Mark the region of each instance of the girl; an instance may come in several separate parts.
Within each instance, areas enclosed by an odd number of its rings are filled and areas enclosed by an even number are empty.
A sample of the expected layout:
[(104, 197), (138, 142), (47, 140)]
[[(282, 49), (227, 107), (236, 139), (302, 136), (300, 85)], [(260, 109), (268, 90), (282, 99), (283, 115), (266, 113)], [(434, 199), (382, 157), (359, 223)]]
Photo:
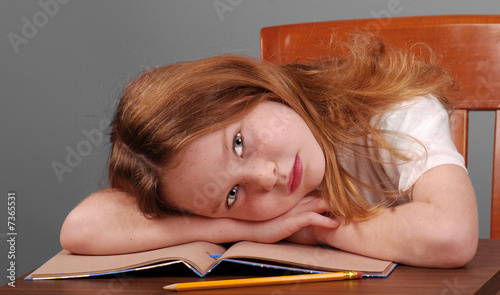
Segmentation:
[(200, 240), (219, 243), (247, 240), (270, 243), (282, 240), (310, 244), (327, 244), (344, 250), (415, 266), (442, 267), (459, 267), (471, 260), (476, 250), (478, 235), (476, 200), (463, 160), (450, 138), (449, 127), (450, 96), (454, 83), (447, 74), (433, 62), (424, 62), (411, 53), (388, 49), (373, 36), (356, 35), (348, 46), (349, 54), (340, 59), (333, 58), (300, 64), (276, 65), (237, 55), (227, 55), (155, 68), (140, 74), (126, 87), (112, 123), (111, 141), (113, 146), (109, 164), (109, 187), (90, 196), (69, 214), (61, 230), (61, 244), (68, 251), (85, 254), (106, 254), (136, 252)]

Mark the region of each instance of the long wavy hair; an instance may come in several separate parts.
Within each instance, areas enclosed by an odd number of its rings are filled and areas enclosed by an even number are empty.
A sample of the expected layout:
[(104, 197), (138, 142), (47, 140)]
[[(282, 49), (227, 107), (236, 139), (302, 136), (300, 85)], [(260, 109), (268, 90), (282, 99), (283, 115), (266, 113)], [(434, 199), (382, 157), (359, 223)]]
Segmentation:
[[(342, 43), (342, 57), (338, 58), (339, 46), (331, 46), (330, 53), (323, 60), (278, 65), (239, 55), (225, 55), (153, 68), (140, 74), (125, 88), (112, 124), (111, 141), (113, 146), (109, 164), (109, 179), (111, 187), (125, 191), (136, 198), (138, 206), (146, 216), (153, 217), (179, 212), (162, 192), (165, 184), (162, 180), (165, 170), (173, 167), (180, 161), (179, 155), (185, 146), (203, 134), (222, 128), (242, 118), (261, 102), (267, 100), (279, 101), (290, 107), (303, 118), (323, 150), (326, 166), (321, 192), (335, 213), (353, 221), (365, 220), (378, 212), (379, 207), (368, 204), (359, 193), (359, 185), (364, 185), (342, 166), (337, 155), (360, 145), (360, 138), (370, 138), (364, 143), (372, 150), (388, 150), (397, 160), (410, 160), (408, 156), (391, 147), (384, 138), (384, 131), (376, 129), (370, 122), (373, 117), (393, 109), (399, 103), (419, 95), (434, 94), (446, 108), (450, 109), (449, 96), (455, 85), (449, 74), (439, 66), (433, 58), (423, 58), (417, 53), (389, 48), (379, 39), (371, 35), (355, 34), (348, 43)], [(374, 161), (378, 160), (367, 154), (356, 155), (370, 158)], [(394, 192), (387, 191), (385, 195), (394, 196)]]

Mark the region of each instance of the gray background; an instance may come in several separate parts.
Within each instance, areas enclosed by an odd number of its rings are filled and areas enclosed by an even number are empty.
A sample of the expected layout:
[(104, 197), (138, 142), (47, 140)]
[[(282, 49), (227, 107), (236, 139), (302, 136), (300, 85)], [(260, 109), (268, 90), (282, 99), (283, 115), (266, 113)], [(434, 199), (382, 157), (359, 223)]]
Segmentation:
[[(495, 14), (500, 12), (500, 2), (496, 0), (462, 1), (408, 0), (334, 1), (265, 0), (147, 1), (63, 1), (70, 3), (53, 5), (45, 12), (43, 3), (50, 3), (55, 0), (25, 1), (4, 1), (0, 1), (0, 136), (1, 140), (0, 215), (0, 285), (7, 283), (7, 196), (9, 192), (16, 194), (16, 271), (19, 276), (37, 267), (59, 251), (59, 230), (68, 212), (89, 194), (106, 185), (104, 170), (109, 153), (108, 130), (100, 126), (112, 118), (113, 108), (123, 88), (132, 77), (144, 69), (157, 65), (195, 59), (223, 53), (236, 53), (259, 56), (259, 32), (262, 27), (290, 23), (361, 18), (449, 14)], [(480, 234), (482, 238), (489, 238), (491, 162), (494, 114), (487, 112), (473, 113), (471, 120), (471, 152), (469, 166), (480, 206)], [(69, 169), (58, 177), (53, 167), (54, 163)], [(15, 34), (25, 42), (14, 46), (9, 37)], [(103, 139), (85, 136), (89, 133), (105, 135)], [(397, 10), (388, 8), (396, 3)]]

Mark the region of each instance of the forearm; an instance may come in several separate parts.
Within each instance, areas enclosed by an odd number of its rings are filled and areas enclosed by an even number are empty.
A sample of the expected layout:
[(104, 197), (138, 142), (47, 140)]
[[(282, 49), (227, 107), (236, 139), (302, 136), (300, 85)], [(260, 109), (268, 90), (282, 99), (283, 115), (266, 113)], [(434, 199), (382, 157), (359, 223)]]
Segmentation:
[(474, 251), (468, 249), (475, 249), (477, 241), (477, 234), (473, 232), (462, 231), (468, 227), (452, 224), (441, 218), (431, 204), (425, 203), (412, 203), (391, 209), (386, 209), (378, 216), (365, 222), (344, 224), (335, 231), (320, 229), (320, 241), (341, 249), (369, 256), (415, 266), (438, 267), (458, 267), (469, 261)]
[(240, 221), (225, 219), (213, 219), (197, 216), (168, 216), (156, 219), (148, 219), (138, 209), (133, 198), (121, 192), (108, 189), (97, 193), (89, 197), (70, 213), (64, 223), (61, 232), (61, 245), (66, 249), (72, 252), (82, 254), (94, 254), (99, 255), (138, 252), (195, 241), (207, 241), (217, 243), (231, 242), (244, 239), (249, 232), (238, 229)]

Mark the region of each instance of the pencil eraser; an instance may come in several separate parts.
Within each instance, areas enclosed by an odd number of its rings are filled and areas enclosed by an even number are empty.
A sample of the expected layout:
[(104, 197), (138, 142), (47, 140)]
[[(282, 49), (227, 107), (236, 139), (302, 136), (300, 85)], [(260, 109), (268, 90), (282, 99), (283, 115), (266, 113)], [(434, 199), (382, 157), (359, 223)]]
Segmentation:
[(359, 279), (363, 277), (363, 273), (359, 271), (357, 271), (357, 278)]

